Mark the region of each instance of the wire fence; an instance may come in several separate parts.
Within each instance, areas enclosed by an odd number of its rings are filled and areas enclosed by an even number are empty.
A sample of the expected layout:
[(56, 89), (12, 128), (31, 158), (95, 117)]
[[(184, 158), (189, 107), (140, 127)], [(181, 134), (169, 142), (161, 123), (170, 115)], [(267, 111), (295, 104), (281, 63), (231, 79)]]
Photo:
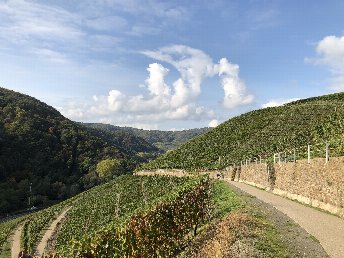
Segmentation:
[[(242, 166), (246, 166), (250, 164), (262, 164), (271, 163), (278, 164), (290, 162), (297, 162), (297, 160), (304, 160), (306, 159), (308, 163), (311, 163), (313, 158), (324, 158), (324, 163), (329, 162), (331, 157), (335, 157), (344, 156), (344, 145), (340, 143), (336, 142), (329, 143), (328, 141), (324, 143), (312, 144), (298, 148), (294, 148), (288, 149), (283, 151), (270, 154), (266, 154), (258, 155), (252, 158), (246, 158), (242, 160), (239, 165)], [(236, 164), (233, 165), (236, 166)]]

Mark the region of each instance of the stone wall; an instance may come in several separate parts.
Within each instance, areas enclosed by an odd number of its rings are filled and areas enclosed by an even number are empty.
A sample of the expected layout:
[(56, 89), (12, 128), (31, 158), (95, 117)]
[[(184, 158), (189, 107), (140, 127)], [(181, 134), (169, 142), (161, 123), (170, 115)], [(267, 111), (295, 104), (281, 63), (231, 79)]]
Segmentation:
[(158, 175), (175, 176), (181, 177), (184, 176), (188, 176), (189, 174), (183, 170), (177, 169), (157, 169), (153, 170), (144, 170), (134, 173), (134, 175), (141, 176), (149, 176)]
[(241, 170), (235, 173), (235, 180), (244, 182), (267, 190), (286, 197), (297, 200), (303, 203), (329, 211), (338, 215), (344, 217), (344, 157), (333, 157), (326, 163), (324, 158), (312, 159), (309, 165), (306, 160), (298, 160), (297, 162), (277, 163), (268, 167), (266, 164), (252, 164), (241, 166)]

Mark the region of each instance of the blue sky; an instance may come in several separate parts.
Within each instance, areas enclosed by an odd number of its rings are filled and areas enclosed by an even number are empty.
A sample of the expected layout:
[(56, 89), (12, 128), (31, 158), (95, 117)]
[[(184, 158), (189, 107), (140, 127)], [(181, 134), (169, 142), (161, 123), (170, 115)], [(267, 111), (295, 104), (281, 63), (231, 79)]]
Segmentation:
[(135, 0), (0, 0), (0, 86), (33, 96), (58, 109), (62, 114), (75, 121), (108, 123), (116, 125), (165, 130), (213, 126), (243, 112), (268, 106), (280, 105), (291, 100), (336, 92), (344, 91), (344, 1), (249, 0), (179, 1)]

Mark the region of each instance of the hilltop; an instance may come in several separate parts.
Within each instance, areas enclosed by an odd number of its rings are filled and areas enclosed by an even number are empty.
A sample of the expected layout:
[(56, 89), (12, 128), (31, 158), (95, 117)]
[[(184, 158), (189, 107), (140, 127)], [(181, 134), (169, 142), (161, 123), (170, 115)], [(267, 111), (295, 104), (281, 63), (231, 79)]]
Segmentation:
[(305, 158), (307, 154), (307, 145), (312, 144), (312, 156), (324, 155), (324, 145), (328, 142), (331, 156), (344, 156), (344, 93), (333, 94), (296, 101), (282, 106), (257, 110), (232, 118), (206, 133), (194, 138), (180, 147), (161, 156), (149, 163), (142, 166), (141, 169), (171, 168), (188, 169), (220, 169), (232, 165), (237, 165), (246, 160), (263, 159), (271, 159), (274, 153), (283, 152), (288, 156), (295, 153), (297, 158)]
[(177, 131), (171, 131), (149, 130), (140, 129), (129, 127), (123, 127), (115, 126), (107, 124), (91, 123), (84, 123), (88, 127), (98, 129), (106, 132), (115, 133), (128, 133), (135, 136), (145, 140), (156, 147), (164, 151), (168, 151), (176, 148), (191, 139), (210, 130), (210, 128), (197, 128), (185, 130)]
[(83, 126), (64, 117), (54, 108), (32, 97), (9, 90), (0, 87), (0, 214), (6, 213), (17, 210), (22, 210), (28, 208), (28, 199), (30, 195), (30, 206), (45, 206), (57, 201), (65, 199), (99, 183), (99, 179), (95, 171), (97, 163), (105, 159), (115, 159), (120, 162), (122, 173), (126, 173), (133, 170), (137, 165), (159, 154), (160, 150), (143, 139), (124, 132), (119, 134), (103, 132)]

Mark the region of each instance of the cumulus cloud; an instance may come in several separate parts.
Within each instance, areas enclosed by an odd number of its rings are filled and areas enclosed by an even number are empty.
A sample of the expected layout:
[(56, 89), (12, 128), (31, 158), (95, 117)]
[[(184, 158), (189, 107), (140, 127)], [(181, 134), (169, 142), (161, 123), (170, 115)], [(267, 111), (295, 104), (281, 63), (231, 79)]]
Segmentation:
[(230, 63), (226, 58), (222, 58), (219, 63), (218, 68), (218, 72), (221, 77), (221, 82), (223, 87), (224, 93), (224, 99), (223, 103), (225, 107), (230, 109), (238, 106), (245, 105), (252, 103), (255, 97), (251, 94), (248, 94), (247, 89), (245, 84), (239, 77), (239, 65)]
[(226, 58), (222, 58), (218, 63), (214, 63), (210, 57), (201, 50), (181, 45), (171, 45), (173, 46), (164, 47), (154, 51), (142, 51), (143, 54), (157, 61), (167, 63), (171, 65), (179, 72), (180, 76), (170, 85), (165, 81), (170, 71), (160, 63), (155, 62), (148, 65), (147, 69), (148, 75), (144, 83), (138, 87), (146, 89), (146, 93), (137, 95), (129, 95), (117, 90), (112, 90), (106, 95), (93, 97), (94, 104), (89, 108), (89, 113), (95, 116), (99, 115), (107, 119), (112, 115), (116, 114), (125, 117), (125, 121), (144, 123), (148, 121), (156, 122), (166, 120), (211, 120), (212, 126), (216, 126), (217, 123), (215, 111), (198, 104), (197, 101), (202, 92), (202, 83), (206, 77), (210, 77), (219, 76), (224, 92), (224, 97), (223, 106), (230, 109), (251, 103), (254, 99), (253, 95), (247, 93), (247, 89), (245, 83), (239, 78), (239, 65), (230, 63)]
[(184, 94), (188, 94), (192, 97), (197, 97), (201, 92), (201, 84), (204, 78), (212, 76), (216, 73), (214, 65), (212, 59), (206, 54), (201, 50), (182, 45), (171, 45), (173, 46), (164, 47), (156, 51), (143, 51), (142, 53), (147, 56), (157, 60), (169, 63), (173, 66), (180, 72), (181, 76), (180, 80), (175, 88), (178, 87), (179, 90), (184, 92)]
[(213, 128), (218, 126), (219, 125), (219, 121), (215, 119), (214, 119), (210, 121), (208, 125), (208, 126)]
[[(93, 99), (95, 103), (90, 110), (92, 114), (109, 115), (115, 112), (119, 112), (126, 115), (129, 120), (136, 121), (152, 121), (188, 119), (199, 120), (205, 117), (210, 118), (214, 117), (215, 112), (198, 105), (195, 102), (195, 98), (200, 92), (201, 79), (198, 85), (197, 94), (195, 91), (196, 86), (193, 83), (200, 78), (195, 79), (190, 75), (178, 79), (174, 82), (172, 87), (165, 82), (165, 77), (169, 74), (169, 69), (165, 68), (162, 64), (156, 63), (152, 63), (147, 67), (148, 76), (143, 87), (147, 88), (148, 93), (144, 95), (140, 95), (128, 96), (117, 90), (111, 90), (107, 96), (94, 96)], [(189, 60), (191, 64), (189, 68), (182, 68), (186, 70), (193, 68), (193, 62)]]
[(262, 108), (272, 107), (281, 106), (287, 103), (299, 100), (298, 98), (291, 98), (289, 99), (275, 99), (271, 100), (266, 103), (262, 105)]
[(175, 101), (183, 103), (189, 97), (191, 98), (199, 96), (201, 92), (201, 84), (205, 77), (211, 77), (217, 74), (221, 77), (221, 81), (224, 92), (224, 96), (223, 105), (227, 108), (231, 109), (242, 105), (246, 105), (252, 103), (254, 99), (253, 95), (248, 93), (246, 85), (239, 77), (239, 65), (230, 63), (225, 57), (221, 59), (218, 64), (214, 64), (211, 58), (201, 50), (181, 45), (174, 45), (159, 49), (158, 51), (145, 51), (142, 53), (154, 59), (166, 62), (174, 66), (180, 73), (181, 77), (174, 85), (176, 96)]
[(344, 36), (340, 37), (334, 36), (327, 36), (318, 42), (316, 48), (317, 58), (310, 59), (306, 59), (306, 61), (311, 62), (318, 65), (324, 65), (328, 67), (332, 74), (331, 84), (330, 86), (333, 90), (340, 91), (344, 91)]

